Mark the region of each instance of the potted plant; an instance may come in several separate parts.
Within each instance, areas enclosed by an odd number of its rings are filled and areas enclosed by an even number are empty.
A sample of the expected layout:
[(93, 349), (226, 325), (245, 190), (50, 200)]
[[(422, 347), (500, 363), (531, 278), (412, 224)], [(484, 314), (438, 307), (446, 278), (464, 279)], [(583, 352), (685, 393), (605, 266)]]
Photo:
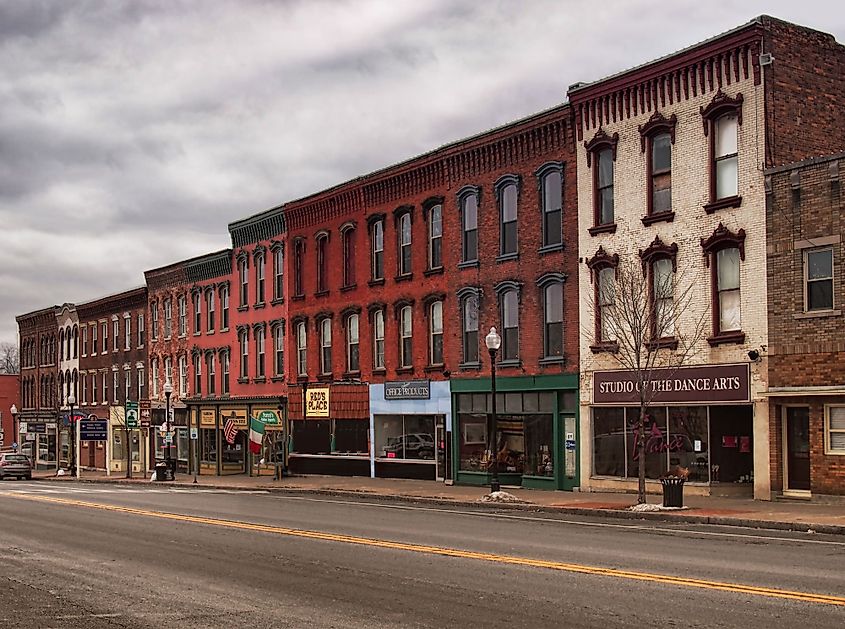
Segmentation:
[(683, 508), (683, 486), (689, 475), (689, 469), (678, 465), (668, 470), (661, 475), (659, 479), (663, 489), (663, 507)]

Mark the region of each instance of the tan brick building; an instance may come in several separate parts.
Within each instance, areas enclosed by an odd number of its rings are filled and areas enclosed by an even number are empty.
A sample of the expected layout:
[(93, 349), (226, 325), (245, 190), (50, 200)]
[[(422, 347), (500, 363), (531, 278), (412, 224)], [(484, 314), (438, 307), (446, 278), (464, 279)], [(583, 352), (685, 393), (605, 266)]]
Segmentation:
[[(581, 322), (581, 487), (592, 490), (632, 488), (636, 481), (638, 463), (634, 444), (637, 413), (624, 384), (595, 387), (594, 382), (624, 382), (631, 374), (619, 373), (618, 343), (601, 324), (602, 305), (621, 270), (642, 269), (652, 304), (657, 297), (652, 279), (665, 272), (670, 290), (661, 296), (670, 303), (688, 288), (690, 297), (672, 332), (651, 338), (667, 357), (704, 320), (707, 327), (684, 366), (667, 371), (665, 382), (678, 388), (658, 394), (647, 421), (646, 475), (653, 479), (676, 464), (690, 468), (689, 492), (750, 493), (761, 500), (771, 498), (772, 465), (768, 387), (769, 320), (766, 275), (766, 200), (764, 168), (788, 159), (831, 151), (837, 140), (818, 131), (817, 120), (842, 127), (841, 122), (828, 120), (832, 103), (843, 102), (843, 48), (827, 35), (763, 16), (736, 29), (659, 60), (594, 83), (573, 85), (569, 92), (577, 133)], [(718, 384), (726, 380), (736, 385), (729, 392)], [(808, 88), (819, 98), (805, 99)], [(813, 67), (812, 59), (827, 59)]]

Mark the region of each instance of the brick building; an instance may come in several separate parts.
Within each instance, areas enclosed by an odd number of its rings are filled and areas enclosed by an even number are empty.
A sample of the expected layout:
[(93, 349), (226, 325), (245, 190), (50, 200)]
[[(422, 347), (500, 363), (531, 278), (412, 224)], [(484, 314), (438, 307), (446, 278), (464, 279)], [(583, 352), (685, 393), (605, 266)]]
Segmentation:
[(12, 413), (12, 406), (17, 411), (21, 410), (20, 381), (20, 374), (0, 374), (0, 447), (4, 450), (10, 450), (18, 438), (17, 431), (17, 413)]
[[(27, 453), (38, 467), (45, 468), (67, 464), (67, 441), (58, 442), (61, 434), (59, 412), (60, 407), (58, 384), (58, 340), (57, 317), (58, 306), (54, 306), (16, 316), (19, 330), (19, 340), (21, 401), (17, 418), (22, 452)], [(22, 430), (24, 424), (28, 427), (26, 431)]]
[(843, 241), (845, 234), (840, 178), (845, 166), (845, 152), (830, 156), (815, 158), (766, 170), (768, 251), (769, 343), (764, 354), (769, 370), (770, 429), (772, 489), (785, 495), (805, 497), (816, 494), (845, 494), (845, 321), (842, 314), (845, 291), (843, 276)]
[[(685, 367), (666, 374), (666, 382), (702, 384), (698, 391), (665, 390), (656, 398), (646, 426), (650, 436), (646, 462), (647, 474), (651, 479), (677, 463), (690, 468), (691, 491), (752, 490), (756, 498), (771, 498), (768, 368), (765, 362), (749, 361), (749, 352), (762, 353), (769, 344), (766, 274), (767, 235), (763, 168), (832, 149), (842, 136), (829, 130), (843, 127), (834, 112), (845, 100), (843, 49), (830, 36), (763, 16), (731, 31), (674, 54), (595, 83), (574, 85), (569, 92), (578, 134), (578, 177), (581, 310), (582, 334), (581, 432), (592, 440), (591, 447), (581, 448), (583, 489), (628, 488), (638, 473), (633, 430), (638, 416), (628, 390), (633, 373), (619, 373), (618, 343), (600, 319), (615, 309), (614, 286), (621, 270), (643, 269), (651, 309), (671, 307), (678, 295), (689, 291), (690, 299), (674, 328), (651, 338), (658, 355), (677, 351), (679, 341), (693, 337), (697, 322), (706, 317), (706, 335), (697, 341)], [(735, 379), (732, 392), (716, 386), (725, 375)], [(618, 384), (600, 388), (593, 384), (599, 381)]]
[(128, 430), (125, 421), (125, 406), (127, 401), (137, 402), (147, 396), (147, 352), (145, 324), (147, 299), (147, 287), (140, 287), (79, 304), (74, 309), (79, 328), (79, 379), (76, 397), (79, 410), (83, 416), (108, 421), (107, 441), (82, 441), (80, 448), (80, 466), (91, 469), (106, 469), (110, 472), (127, 473), (127, 456), (132, 458), (132, 472), (144, 474), (149, 467), (149, 451), (140, 429)]

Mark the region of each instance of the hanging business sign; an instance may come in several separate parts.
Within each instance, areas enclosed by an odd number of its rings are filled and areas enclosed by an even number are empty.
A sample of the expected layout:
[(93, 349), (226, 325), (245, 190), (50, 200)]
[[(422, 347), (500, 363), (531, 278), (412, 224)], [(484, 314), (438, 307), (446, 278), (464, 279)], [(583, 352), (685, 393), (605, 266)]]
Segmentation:
[(205, 427), (210, 427), (212, 428), (216, 426), (216, 414), (215, 410), (211, 409), (202, 409), (200, 412), (200, 426)]
[(329, 417), (330, 395), (330, 389), (327, 387), (313, 388), (306, 389), (305, 410), (305, 417), (310, 418), (325, 418)]
[(264, 423), (266, 427), (274, 427), (281, 424), (278, 412), (272, 409), (253, 409), (253, 415), (260, 421)]
[[(647, 376), (646, 389), (650, 403), (693, 403), (700, 404), (750, 402), (750, 374), (748, 364), (729, 364), (688, 367), (673, 369), (654, 369), (641, 375)], [(640, 385), (635, 371), (619, 371), (596, 371), (593, 375), (593, 404), (638, 404)]]
[(241, 409), (221, 408), (220, 412), (222, 420), (224, 426), (230, 419), (233, 420), (234, 425), (240, 428), (245, 428), (248, 424), (246, 409)]
[(430, 380), (410, 380), (408, 381), (399, 381), (385, 382), (384, 387), (384, 400), (413, 400), (430, 399)]

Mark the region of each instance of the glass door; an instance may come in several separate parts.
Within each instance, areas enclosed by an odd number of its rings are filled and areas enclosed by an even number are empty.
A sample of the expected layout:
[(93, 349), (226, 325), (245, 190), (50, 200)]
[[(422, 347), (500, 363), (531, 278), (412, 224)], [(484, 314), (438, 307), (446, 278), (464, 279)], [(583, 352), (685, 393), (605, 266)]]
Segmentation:
[(447, 465), (447, 453), (448, 443), (445, 424), (445, 415), (437, 415), (435, 418), (435, 449), (436, 481), (444, 481), (446, 477)]
[(809, 409), (805, 407), (786, 407), (785, 439), (786, 443), (786, 478), (785, 489), (806, 491), (810, 491), (810, 455), (809, 432)]

